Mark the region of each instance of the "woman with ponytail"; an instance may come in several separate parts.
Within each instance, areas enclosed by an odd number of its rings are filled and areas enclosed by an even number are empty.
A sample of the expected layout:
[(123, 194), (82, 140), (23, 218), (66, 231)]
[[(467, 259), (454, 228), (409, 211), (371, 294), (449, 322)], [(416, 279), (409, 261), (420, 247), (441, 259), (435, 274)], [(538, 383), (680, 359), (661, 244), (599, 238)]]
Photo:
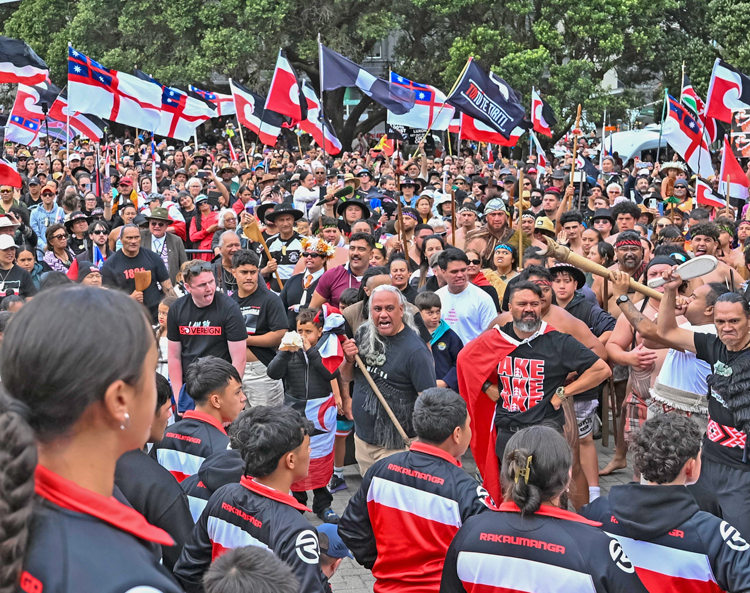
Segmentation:
[(542, 425), (536, 425), (516, 432), (507, 443), (501, 469), (501, 483), (505, 500), (494, 513), (486, 513), (469, 518), (459, 530), (449, 548), (445, 562), (440, 591), (446, 593), (477, 590), (528, 591), (551, 593), (604, 593), (615, 592), (642, 593), (646, 591), (618, 542), (597, 528), (598, 524), (561, 508), (560, 501), (569, 486), (572, 464), (572, 452), (564, 437), (553, 428)]
[[(140, 514), (113, 498), (115, 463), (123, 453), (143, 446), (149, 437), (156, 401), (155, 373), (157, 353), (151, 328), (141, 305), (119, 292), (81, 286), (45, 291), (14, 316), (5, 333), (0, 360), (3, 391), (0, 395), (0, 593), (23, 591), (67, 593), (118, 593), (131, 591), (172, 592), (181, 591), (160, 563), (154, 544), (173, 545), (168, 533), (149, 524)], [(103, 365), (86, 364), (97, 356), (102, 344), (118, 344), (118, 356)]]

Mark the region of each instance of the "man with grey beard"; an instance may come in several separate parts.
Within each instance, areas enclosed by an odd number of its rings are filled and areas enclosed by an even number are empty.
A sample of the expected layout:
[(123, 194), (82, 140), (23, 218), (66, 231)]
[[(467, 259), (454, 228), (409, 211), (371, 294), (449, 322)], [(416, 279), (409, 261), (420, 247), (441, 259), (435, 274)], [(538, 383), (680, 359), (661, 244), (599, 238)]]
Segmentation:
[(344, 360), (339, 368), (343, 382), (355, 381), (352, 396), (352, 411), (355, 428), (355, 454), (362, 475), (378, 460), (398, 452), (407, 450), (408, 445), (403, 440), (360, 369), (355, 364), (355, 356), (359, 354), (372, 378), (409, 438), (416, 438), (416, 432), (412, 424), (412, 414), (417, 397), (424, 390), (437, 385), (432, 355), (416, 329), (412, 318), (405, 310), (407, 302), (399, 290), (391, 285), (381, 285), (372, 290), (369, 300), (369, 318), (358, 328), (354, 339), (347, 339), (342, 345)]
[[(519, 281), (510, 288), (509, 311), (513, 320), (502, 326), (496, 325), (466, 346), (459, 356), (457, 369), (461, 394), (469, 400), (471, 419), (479, 420), (471, 400), (478, 398), (472, 386), (481, 386), (481, 391), (496, 403), (495, 422), (497, 437), (495, 448), (498, 459), (502, 461), (506, 443), (515, 432), (532, 425), (545, 423), (552, 426), (562, 434), (565, 420), (562, 404), (565, 400), (595, 387), (608, 378), (611, 372), (607, 363), (569, 334), (558, 332), (542, 320), (542, 290), (538, 285), (528, 281)], [(569, 384), (565, 384), (569, 373), (577, 373), (577, 378)]]

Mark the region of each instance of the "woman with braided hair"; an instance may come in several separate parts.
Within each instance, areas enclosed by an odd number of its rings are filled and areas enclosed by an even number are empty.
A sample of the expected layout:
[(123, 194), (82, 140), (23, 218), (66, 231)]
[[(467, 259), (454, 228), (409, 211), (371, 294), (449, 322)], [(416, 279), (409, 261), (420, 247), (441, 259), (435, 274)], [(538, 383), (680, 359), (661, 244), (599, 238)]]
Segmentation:
[(596, 528), (599, 524), (562, 509), (560, 501), (569, 486), (572, 463), (572, 452), (565, 438), (552, 427), (536, 425), (516, 432), (508, 441), (502, 463), (500, 480), (505, 501), (497, 507), (497, 511), (470, 517), (459, 530), (449, 548), (444, 565), (440, 593), (483, 590), (512, 591), (544, 591), (548, 593), (618, 592), (639, 593), (646, 591), (618, 542)]
[[(4, 391), (0, 397), (0, 593), (16, 592), (18, 584), (23, 591), (85, 592), (111, 593), (127, 591), (176, 592), (180, 591), (154, 554), (155, 544), (174, 545), (168, 533), (149, 524), (141, 514), (113, 498), (115, 468), (118, 458), (127, 451), (143, 447), (148, 438), (156, 404), (155, 372), (157, 352), (151, 328), (140, 304), (119, 292), (79, 286), (46, 291), (15, 315), (4, 336), (0, 367)], [(116, 363), (101, 365), (75, 364), (91, 358), (103, 343), (121, 346)], [(97, 327), (95, 336), (88, 328)]]

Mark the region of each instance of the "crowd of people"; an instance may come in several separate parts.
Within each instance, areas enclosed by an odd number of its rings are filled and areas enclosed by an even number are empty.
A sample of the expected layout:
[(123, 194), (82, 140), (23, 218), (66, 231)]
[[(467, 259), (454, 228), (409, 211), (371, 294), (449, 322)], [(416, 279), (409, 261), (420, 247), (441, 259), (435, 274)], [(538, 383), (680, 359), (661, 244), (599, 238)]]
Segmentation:
[[(273, 147), (232, 160), (226, 142), (176, 148), (162, 141), (154, 155), (138, 140), (124, 139), (109, 153), (87, 142), (31, 148), (5, 143), (5, 154), (22, 176), (22, 187), (0, 185), (0, 591), (324, 592), (345, 557), (373, 571), (375, 592), (750, 591), (750, 444), (750, 308), (745, 282), (750, 276), (750, 218), (740, 204), (719, 210), (695, 205), (688, 168), (680, 164), (603, 157), (598, 173), (571, 181), (571, 153), (542, 169), (533, 157), (520, 162), (463, 145), (456, 156), (420, 145), (414, 156), (388, 156), (362, 143), (339, 156)], [(717, 258), (713, 272), (683, 282), (676, 267), (701, 254)], [(601, 471), (594, 441), (613, 425), (615, 456)], [(601, 495), (599, 476), (617, 471), (634, 479)], [(350, 489), (351, 497), (341, 517), (332, 509), (333, 493)], [(363, 481), (348, 485), (344, 467), (354, 464)], [(658, 295), (643, 296), (644, 284), (659, 279)], [(461, 467), (471, 457), (477, 472)]]

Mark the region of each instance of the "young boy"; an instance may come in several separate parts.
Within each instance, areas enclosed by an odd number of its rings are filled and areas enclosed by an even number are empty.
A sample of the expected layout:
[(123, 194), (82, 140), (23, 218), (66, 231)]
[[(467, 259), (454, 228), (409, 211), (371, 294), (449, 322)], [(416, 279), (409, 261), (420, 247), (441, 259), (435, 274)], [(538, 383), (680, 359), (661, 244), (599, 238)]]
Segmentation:
[[(334, 493), (348, 488), (343, 474), (346, 455), (346, 442), (353, 429), (354, 423), (351, 419), (339, 412), (337, 415), (337, 422), (335, 439), (334, 444), (334, 468), (332, 477), (328, 487), (330, 492)], [(348, 288), (340, 295), (339, 308), (342, 313), (346, 308), (359, 302), (359, 290), (352, 288)], [(349, 385), (343, 386), (339, 379), (333, 386), (335, 395), (338, 389), (340, 398), (340, 389), (343, 387), (349, 389)]]
[(456, 363), (458, 355), (464, 344), (460, 338), (441, 317), (441, 301), (437, 294), (433, 292), (426, 291), (418, 294), (415, 300), (415, 305), (419, 310), (423, 321), (432, 338), (430, 344), (435, 366), (438, 387), (447, 387), (458, 392), (458, 384), (456, 370)]
[(227, 550), (245, 546), (257, 546), (269, 549), (280, 559), (291, 567), (300, 584), (300, 593), (323, 593), (327, 582), (319, 566), (320, 553), (317, 532), (299, 512), (311, 510), (296, 501), (289, 493), (291, 486), (307, 477), (310, 461), (310, 423), (296, 411), (285, 407), (257, 406), (243, 412), (236, 420), (236, 434), (245, 464), (245, 473), (239, 484), (227, 484), (213, 494), (185, 546), (173, 572), (187, 593), (203, 592), (202, 580), (211, 563)]
[[(307, 505), (307, 490), (313, 490), (313, 512), (325, 523), (338, 523), (339, 517), (331, 508), (333, 497), (326, 487), (333, 473), (336, 410), (342, 403), (333, 396), (331, 382), (339, 376), (338, 367), (331, 371), (324, 363), (317, 345), (323, 334), (323, 313), (310, 309), (302, 309), (297, 316), (297, 332), (302, 338), (303, 348), (283, 345), (267, 367), (268, 376), (272, 379), (284, 381), (284, 404), (293, 408), (305, 416), (315, 426), (310, 435), (312, 452), (309, 472), (305, 479), (292, 485), (293, 496), (300, 504)], [(327, 339), (337, 340), (336, 335), (329, 335)]]
[(444, 561), (450, 543), (461, 526), (469, 517), (488, 510), (491, 502), (487, 493), (471, 476), (461, 469), (460, 458), (468, 448), (471, 437), (470, 420), (465, 401), (457, 393), (445, 388), (430, 388), (423, 391), (415, 403), (412, 422), (420, 441), (411, 444), (410, 451), (397, 453), (375, 463), (367, 472), (359, 489), (351, 499), (338, 525), (338, 532), (359, 563), (371, 570), (376, 580), (374, 591), (397, 591), (401, 593), (438, 593)]
[(220, 358), (210, 356), (199, 359), (188, 367), (185, 377), (185, 386), (195, 402), (195, 409), (186, 411), (182, 420), (171, 426), (160, 442), (154, 445), (150, 454), (180, 482), (197, 473), (206, 458), (217, 451), (227, 449), (229, 439), (223, 425), (233, 422), (245, 406), (246, 398), (242, 391), (241, 377), (233, 365)]

